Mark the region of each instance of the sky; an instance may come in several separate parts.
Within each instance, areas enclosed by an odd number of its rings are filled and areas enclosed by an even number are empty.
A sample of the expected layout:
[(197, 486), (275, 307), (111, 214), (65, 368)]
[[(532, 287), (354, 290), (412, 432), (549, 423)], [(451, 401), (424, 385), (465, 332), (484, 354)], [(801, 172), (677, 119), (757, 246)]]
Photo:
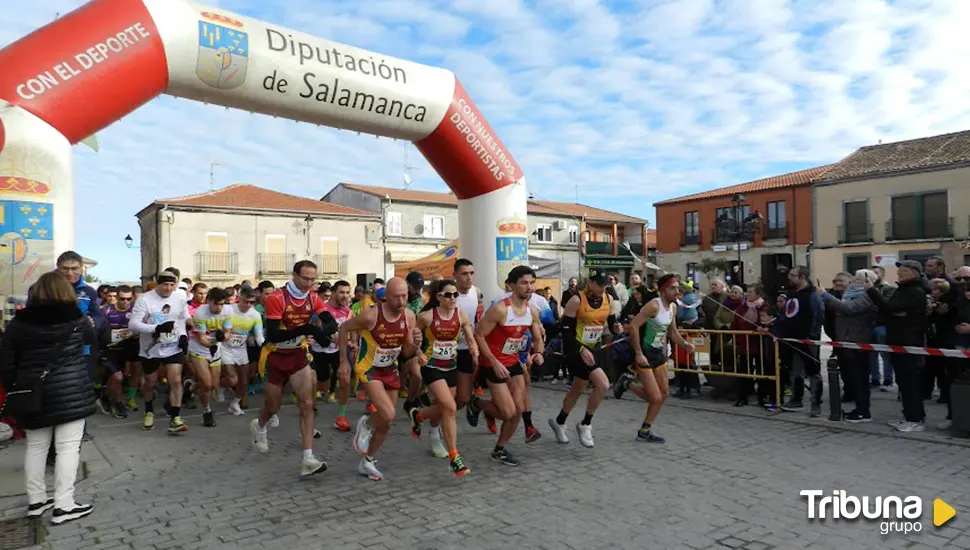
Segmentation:
[[(207, 4), (313, 35), (454, 71), (522, 168), (535, 198), (590, 204), (654, 221), (653, 202), (837, 161), (860, 146), (970, 129), (970, 45), (963, 22), (970, 21), (970, 2), (963, 0), (847, 0), (838, 2), (798, 0), (488, 0), (366, 0), (212, 0)], [(208, 191), (213, 162), (215, 188), (244, 182), (317, 199), (339, 182), (402, 187), (406, 142), (314, 126), (162, 96), (99, 134), (100, 153), (76, 146), (77, 250), (100, 263), (92, 272), (104, 280), (136, 280), (140, 272), (138, 250), (125, 248), (124, 235), (140, 235), (134, 214), (154, 200)], [(6, 0), (0, 45), (5, 45), (84, 3), (79, 0)], [(414, 189), (447, 191), (439, 177), (411, 146), (409, 158)]]

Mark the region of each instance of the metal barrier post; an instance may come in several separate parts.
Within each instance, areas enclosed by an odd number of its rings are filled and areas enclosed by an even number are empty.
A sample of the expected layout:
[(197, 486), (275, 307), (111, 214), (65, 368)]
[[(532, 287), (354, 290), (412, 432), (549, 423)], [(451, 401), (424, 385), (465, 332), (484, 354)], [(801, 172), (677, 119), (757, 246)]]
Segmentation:
[(781, 363), (779, 345), (779, 341), (775, 339), (773, 340), (774, 350), (774, 358), (775, 368), (774, 372), (775, 378), (775, 410), (780, 412), (782, 403), (781, 378)]
[(832, 357), (827, 363), (829, 391), (830, 413), (829, 418), (830, 421), (841, 422), (843, 413), (841, 399), (841, 387), (840, 370), (841, 366), (836, 358)]

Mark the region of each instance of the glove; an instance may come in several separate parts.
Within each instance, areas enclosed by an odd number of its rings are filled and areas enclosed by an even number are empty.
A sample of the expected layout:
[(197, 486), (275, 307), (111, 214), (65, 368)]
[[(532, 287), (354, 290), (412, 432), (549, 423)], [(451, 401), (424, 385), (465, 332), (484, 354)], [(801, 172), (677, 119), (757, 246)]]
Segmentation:
[(211, 354), (214, 358), (218, 351), (218, 347), (214, 345), (209, 347), (210, 354)]
[(167, 321), (167, 322), (157, 325), (153, 333), (154, 336), (157, 337), (163, 333), (171, 333), (174, 329), (175, 325), (175, 321)]
[(215, 340), (218, 342), (224, 342), (226, 337), (225, 333), (222, 331), (217, 331), (215, 334)]
[(188, 339), (187, 335), (181, 335), (179, 338), (179, 347), (183, 355), (187, 355), (188, 351)]
[(312, 336), (315, 334), (317, 327), (310, 323), (305, 324), (299, 327), (301, 330), (301, 334), (305, 336)]

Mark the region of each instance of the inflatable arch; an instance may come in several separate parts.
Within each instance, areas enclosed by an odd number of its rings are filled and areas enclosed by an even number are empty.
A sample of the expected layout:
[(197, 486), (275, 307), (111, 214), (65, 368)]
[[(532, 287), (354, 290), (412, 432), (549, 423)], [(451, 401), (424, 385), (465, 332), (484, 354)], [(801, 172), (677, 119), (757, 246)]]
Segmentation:
[(459, 232), (465, 255), (478, 265), (478, 283), (489, 300), (503, 290), (502, 280), (512, 266), (528, 262), (525, 179), (519, 167), (452, 72), (374, 53), (182, 0), (94, 0), (0, 50), (0, 246), (7, 244), (12, 274), (26, 282), (52, 265), (55, 255), (74, 246), (74, 199), (71, 146), (103, 129), (162, 93), (284, 118), (412, 141), (459, 199)]

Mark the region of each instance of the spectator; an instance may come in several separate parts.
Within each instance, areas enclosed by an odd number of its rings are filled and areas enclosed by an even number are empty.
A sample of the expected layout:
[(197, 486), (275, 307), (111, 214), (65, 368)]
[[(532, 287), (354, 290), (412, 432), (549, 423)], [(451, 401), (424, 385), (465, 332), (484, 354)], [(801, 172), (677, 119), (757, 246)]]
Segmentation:
[(717, 330), (730, 330), (733, 323), (734, 311), (742, 304), (744, 297), (744, 291), (740, 286), (734, 285), (729, 288), (727, 295), (723, 303), (723, 307), (719, 310), (715, 317), (714, 328)]
[[(699, 316), (700, 300), (694, 290), (692, 281), (689, 280), (680, 285), (680, 295), (677, 302), (677, 315), (676, 324), (679, 329), (695, 329), (701, 326), (702, 322)], [(679, 385), (674, 397), (687, 398), (691, 397), (691, 390), (695, 391), (699, 396), (701, 393), (699, 375), (689, 372), (680, 371), (676, 373), (676, 378)], [(688, 352), (685, 348), (676, 347), (673, 351), (675, 355), (675, 364), (681, 368), (696, 368), (694, 354)]]
[[(765, 306), (763, 285), (759, 284), (750, 285), (742, 302), (735, 310), (731, 330), (752, 332), (758, 329), (760, 318), (758, 311)], [(749, 374), (759, 374), (761, 370), (761, 348), (760, 344), (761, 336), (747, 335), (736, 335), (735, 340), (735, 347), (738, 360), (737, 371)], [(749, 394), (753, 393), (755, 384), (753, 379), (738, 379), (738, 394), (735, 406), (739, 407), (748, 405)], [(766, 403), (760, 402), (761, 407)]]
[(546, 298), (553, 313), (554, 321), (558, 323), (561, 315), (559, 304), (553, 295), (550, 287), (545, 287), (543, 290), (543, 296)]
[[(970, 266), (963, 266), (956, 271), (953, 278), (958, 290), (959, 297), (956, 302), (956, 310), (953, 340), (953, 346), (957, 349), (966, 350), (970, 349)], [(964, 377), (963, 373), (967, 372), (968, 368), (967, 360), (958, 358), (948, 358), (946, 377), (945, 383), (947, 388), (947, 395), (950, 396), (949, 389), (955, 380)], [(946, 431), (952, 427), (952, 399), (948, 399), (947, 404), (947, 418), (936, 427)]]
[[(28, 398), (26, 403), (14, 404), (11, 412), (27, 435), (27, 448), (25, 456), (25, 478), (29, 504), (28, 517), (41, 517), (48, 509), (54, 508), (52, 523), (59, 524), (91, 514), (92, 506), (74, 502), (74, 485), (79, 463), (79, 453), (86, 418), (95, 412), (95, 395), (83, 348), (96, 340), (95, 329), (79, 307), (79, 300), (69, 281), (59, 273), (48, 273), (41, 276), (31, 289), (27, 304), (11, 321), (0, 345), (0, 377), (5, 387), (14, 390), (31, 390), (39, 394), (38, 402)], [(48, 453), (52, 440), (56, 448), (54, 499), (48, 499), (45, 476)]]
[[(954, 328), (957, 324), (956, 311), (959, 294), (956, 282), (947, 275), (945, 262), (940, 256), (933, 256), (926, 261), (926, 278), (922, 280), (925, 289), (930, 296), (933, 306), (928, 312), (927, 346), (939, 348), (952, 348), (955, 337)], [(949, 385), (945, 382), (947, 358), (931, 356), (925, 359), (926, 367), (921, 370), (921, 386), (923, 399), (931, 399), (936, 385), (941, 393), (937, 403), (946, 403), (949, 398)]]
[[(866, 284), (867, 294), (880, 312), (885, 315), (887, 332), (887, 343), (891, 345), (918, 346), (925, 346), (925, 337), (927, 324), (926, 295), (921, 283), (922, 267), (919, 262), (910, 260), (896, 262), (898, 286), (888, 301), (873, 284)], [(919, 369), (922, 362), (922, 357), (909, 354), (897, 354), (893, 359), (896, 380), (902, 400), (904, 420), (891, 423), (892, 427), (901, 432), (918, 432), (924, 430), (925, 413), (921, 393)]]
[[(870, 386), (878, 387), (885, 392), (891, 390), (894, 384), (894, 379), (892, 365), (892, 354), (885, 352), (872, 352), (870, 356)], [(885, 282), (885, 270), (880, 266), (874, 266), (870, 269), (877, 274), (878, 278), (874, 286), (882, 295), (885, 301), (889, 300), (896, 287)], [(881, 313), (877, 313), (874, 320), (872, 343), (886, 345), (886, 317)], [(880, 383), (880, 364), (882, 369), (882, 380)]]
[[(852, 283), (839, 298), (833, 291), (822, 291), (819, 284), (819, 293), (824, 300), (826, 317), (831, 313), (836, 317), (834, 324), (834, 332), (830, 334), (833, 339), (845, 342), (870, 343), (872, 336), (872, 325), (877, 309), (867, 294), (865, 288), (867, 284), (872, 285), (878, 278), (876, 273), (867, 269), (857, 271)], [(845, 420), (852, 423), (871, 422), (869, 376), (869, 352), (858, 350), (842, 349), (839, 358), (839, 367), (843, 382), (847, 384), (846, 393), (854, 397), (855, 408), (845, 416)]]
[(644, 286), (640, 285), (641, 286), (632, 287), (630, 292), (631, 296), (630, 299), (624, 307), (621, 312), (620, 318), (635, 317), (646, 303), (648, 302), (649, 291)]
[[(833, 279), (832, 284), (832, 288), (825, 291), (837, 300), (841, 300), (846, 289), (855, 276), (846, 272), (839, 272)], [(829, 338), (838, 341), (836, 337), (836, 312), (832, 309), (826, 308), (824, 316), (825, 321), (823, 327)], [(848, 371), (840, 368), (840, 373), (843, 389), (843, 393), (841, 401), (845, 403), (854, 401), (853, 384), (847, 379)], [(838, 362), (843, 360), (843, 348), (836, 348), (832, 350), (832, 355)], [(821, 282), (817, 286), (821, 289)]]
[(573, 296), (578, 295), (579, 291), (577, 284), (577, 280), (574, 276), (568, 280), (568, 284), (567, 288), (563, 291), (561, 299), (559, 304), (568, 304), (569, 301)]
[(715, 329), (715, 317), (719, 314), (724, 302), (727, 297), (726, 290), (726, 286), (723, 280), (717, 278), (712, 281), (710, 294), (704, 295), (701, 308), (705, 317), (704, 328), (708, 330)]
[(778, 384), (773, 388), (768, 380), (759, 381), (758, 388), (758, 396), (759, 402), (768, 412), (775, 412), (777, 408), (777, 398), (784, 394), (784, 389), (787, 385), (786, 379), (778, 373), (776, 355), (776, 338), (781, 336), (776, 320), (776, 309), (767, 305), (759, 310), (759, 330), (774, 337), (760, 339), (761, 355), (761, 363), (763, 374), (773, 377), (778, 377)]
[[(823, 306), (810, 281), (810, 273), (807, 267), (795, 266), (789, 272), (790, 294), (781, 317), (781, 331), (785, 338), (820, 340), (823, 321)], [(806, 379), (809, 383), (811, 404), (810, 416), (819, 416), (821, 412), (821, 403), (823, 388), (818, 345), (788, 343), (785, 348), (790, 350), (791, 385), (792, 393), (791, 399), (781, 407), (786, 411), (800, 411), (804, 409), (803, 400)]]
[(622, 307), (616, 292), (615, 288), (611, 286), (607, 286), (605, 289), (605, 293), (610, 296), (611, 300), (611, 315), (619, 320)]
[(629, 299), (629, 293), (626, 287), (618, 278), (615, 274), (610, 274), (608, 279), (609, 285), (613, 287), (619, 299), (621, 308), (626, 305)]

